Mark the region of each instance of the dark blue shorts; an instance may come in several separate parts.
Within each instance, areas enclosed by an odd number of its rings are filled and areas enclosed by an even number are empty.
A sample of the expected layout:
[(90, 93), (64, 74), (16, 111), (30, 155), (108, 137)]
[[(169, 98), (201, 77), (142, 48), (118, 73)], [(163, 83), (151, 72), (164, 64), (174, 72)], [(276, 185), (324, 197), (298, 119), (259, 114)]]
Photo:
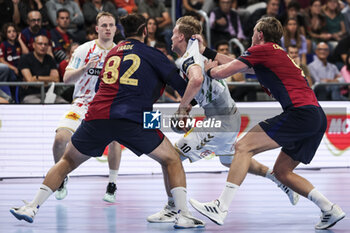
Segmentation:
[(152, 130), (149, 129), (145, 130), (142, 124), (124, 119), (100, 119), (102, 120), (83, 121), (71, 138), (72, 143), (80, 153), (93, 157), (97, 157), (102, 155), (106, 146), (110, 144), (112, 141), (116, 141), (128, 148), (137, 155), (148, 154), (160, 145), (164, 138), (164, 134), (159, 130), (156, 129)]
[(293, 160), (303, 162), (301, 163), (307, 164), (311, 162), (322, 139), (327, 127), (327, 119), (321, 107), (313, 106), (301, 106), (303, 107), (292, 108), (285, 111), (279, 115), (261, 122), (259, 124), (268, 135), (271, 138), (278, 143), (282, 147), (282, 151), (289, 155)]

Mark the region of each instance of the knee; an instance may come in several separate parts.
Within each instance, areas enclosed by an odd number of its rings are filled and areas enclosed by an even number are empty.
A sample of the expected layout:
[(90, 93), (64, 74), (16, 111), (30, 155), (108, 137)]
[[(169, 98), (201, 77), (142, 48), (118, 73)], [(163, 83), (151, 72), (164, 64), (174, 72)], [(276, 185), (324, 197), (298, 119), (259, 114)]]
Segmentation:
[(68, 143), (70, 138), (66, 135), (62, 133), (61, 134), (59, 130), (56, 134), (54, 142), (54, 147), (66, 147), (67, 143)]
[(253, 154), (247, 145), (243, 143), (240, 141), (238, 141), (235, 145), (235, 155), (234, 155), (235, 157), (248, 156), (252, 157), (253, 155)]

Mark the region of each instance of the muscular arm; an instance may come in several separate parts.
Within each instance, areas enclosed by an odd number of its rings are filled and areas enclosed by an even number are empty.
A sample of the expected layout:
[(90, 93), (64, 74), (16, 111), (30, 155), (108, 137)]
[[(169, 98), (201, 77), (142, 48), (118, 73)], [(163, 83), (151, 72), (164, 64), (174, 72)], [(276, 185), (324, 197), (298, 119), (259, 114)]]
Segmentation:
[(77, 69), (75, 69), (69, 68), (71, 69), (66, 69), (65, 73), (64, 74), (63, 79), (64, 83), (74, 83), (84, 74), (85, 70), (85, 66), (81, 67)]
[(179, 108), (183, 108), (183, 109), (187, 108), (190, 103), (194, 98), (198, 92), (199, 92), (204, 78), (203, 77), (202, 70), (200, 66), (198, 65), (192, 65), (189, 69), (188, 73), (188, 77), (189, 81), (187, 87), (180, 103)]
[(212, 68), (210, 72), (210, 76), (213, 78), (218, 79), (225, 79), (225, 78), (235, 74), (237, 73), (249, 71), (251, 70), (246, 64), (236, 59), (228, 63)]

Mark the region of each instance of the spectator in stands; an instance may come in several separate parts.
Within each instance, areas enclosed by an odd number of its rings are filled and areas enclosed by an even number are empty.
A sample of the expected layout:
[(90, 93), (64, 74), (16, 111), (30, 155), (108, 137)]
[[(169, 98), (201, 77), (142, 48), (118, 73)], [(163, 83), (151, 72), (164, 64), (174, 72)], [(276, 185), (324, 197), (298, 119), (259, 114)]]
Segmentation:
[[(113, 3), (107, 0), (87, 0), (83, 5), (83, 16), (84, 14), (85, 23), (88, 27), (96, 23), (96, 16), (102, 11), (111, 13), (115, 18), (116, 20), (117, 25), (118, 23), (119, 14), (117, 9)], [(127, 13), (125, 12), (124, 16)]]
[(59, 63), (59, 65), (58, 69), (60, 78), (60, 82), (63, 82), (63, 78), (65, 71), (66, 68), (71, 58), (73, 53), (75, 50), (79, 45), (78, 43), (71, 43), (67, 49), (67, 56), (64, 60)]
[[(4, 39), (2, 43), (0, 45), (0, 63), (6, 64), (17, 76), (19, 74), (17, 68), (19, 59), (20, 59), (21, 54), (26, 54), (29, 52), (23, 42), (19, 37), (18, 39), (18, 34), (16, 26), (14, 23), (9, 23), (5, 24), (2, 31), (2, 35)], [(16, 79), (12, 79), (13, 82)]]
[(164, 3), (162, 1), (158, 0), (144, 0), (139, 3), (138, 9), (138, 13), (141, 14), (147, 19), (150, 17), (154, 17), (157, 21), (160, 34), (164, 39), (167, 45), (167, 49), (168, 53), (171, 53), (171, 49), (172, 25), (172, 21), (169, 13), (165, 7)]
[[(138, 9), (137, 5), (134, 0), (114, 0), (114, 3), (118, 9), (119, 12), (120, 10), (119, 14), (121, 13), (120, 9), (124, 9), (126, 12), (127, 13), (123, 14), (124, 15), (133, 13), (137, 13)], [(122, 15), (118, 15), (121, 16), (123, 16)]]
[(346, 32), (345, 24), (344, 20), (344, 16), (341, 12), (340, 6), (338, 0), (328, 0), (325, 6), (324, 7), (324, 13), (326, 17), (326, 23), (325, 28), (327, 32), (332, 35), (331, 36), (330, 41), (328, 42), (331, 47), (330, 50), (334, 49), (338, 42), (339, 41), (345, 36)]
[(159, 36), (158, 29), (158, 25), (156, 19), (153, 17), (149, 17), (146, 21), (147, 28), (148, 32), (146, 39), (146, 44), (149, 46), (154, 47), (157, 42), (162, 40), (161, 39)]
[[(44, 28), (42, 28), (42, 17), (40, 12), (36, 10), (35, 10), (28, 12), (27, 22), (29, 26), (21, 31), (21, 39), (27, 48), (30, 53), (34, 50), (33, 46), (34, 38), (39, 35), (45, 35), (50, 41), (51, 37), (49, 31)], [(49, 55), (53, 56), (51, 46), (50, 46), (48, 51)]]
[(47, 10), (45, 4), (45, 0), (20, 0), (18, 4), (18, 6), (20, 14), (20, 28), (23, 28), (27, 26), (28, 20), (28, 16), (29, 12), (34, 11), (39, 11), (41, 15), (41, 26), (47, 29), (50, 27), (50, 24)]
[(346, 0), (347, 4), (342, 10), (341, 12), (344, 16), (344, 21), (347, 33), (348, 34), (350, 34), (350, 0)]
[(16, 25), (20, 23), (20, 15), (18, 6), (19, 2), (19, 0), (0, 0), (0, 9), (3, 9), (1, 10), (0, 25), (0, 29), (4, 27), (3, 26), (4, 24), (12, 22), (16, 24)]
[[(316, 57), (314, 61), (308, 65), (310, 72), (312, 78), (315, 84), (320, 83), (334, 83), (343, 82), (344, 80), (341, 75), (337, 67), (333, 64), (328, 62), (327, 58), (329, 54), (329, 48), (328, 44), (324, 42), (320, 42), (316, 48)], [(321, 86), (317, 86), (314, 90), (318, 100), (345, 100), (345, 97), (342, 96), (340, 92), (340, 86), (332, 85), (327, 86), (326, 84)]]
[(182, 0), (182, 5), (185, 11), (186, 12), (184, 13), (193, 11), (195, 12), (202, 9), (203, 6), (205, 1), (203, 0)]
[(287, 48), (287, 52), (290, 57), (295, 63), (297, 65), (300, 67), (304, 74), (303, 76), (305, 76), (308, 83), (311, 88), (313, 84), (310, 72), (307, 65), (302, 63), (301, 62), (300, 56), (299, 49), (296, 45), (289, 45)]
[(226, 40), (228, 41), (233, 38), (237, 38), (243, 41), (245, 38), (238, 13), (231, 9), (232, 0), (219, 0), (219, 7), (216, 8), (210, 13), (209, 22), (211, 30), (212, 45), (210, 46), (214, 47), (216, 42), (220, 40)]
[(70, 23), (70, 14), (68, 10), (64, 8), (62, 8), (57, 11), (56, 16), (57, 26), (50, 31), (52, 43), (54, 57), (57, 63), (59, 64), (59, 63), (67, 58), (67, 52), (66, 54), (67, 48), (71, 46), (72, 41), (71, 37), (68, 33), (67, 30)]
[[(24, 55), (20, 59), (18, 68), (23, 81), (28, 82), (37, 82), (39, 81), (44, 82), (47, 84), (51, 82), (59, 82), (59, 74), (54, 59), (50, 56), (47, 53), (49, 46), (49, 39), (44, 35), (40, 35), (35, 37), (33, 45), (34, 51)], [(21, 90), (23, 97), (22, 103), (41, 103), (41, 98), (40, 89), (41, 88), (37, 87), (30, 86)], [(59, 96), (57, 96), (55, 103), (68, 103)], [(48, 88), (46, 86), (46, 91)]]
[(290, 1), (289, 2), (287, 5), (286, 11), (279, 16), (278, 18), (280, 21), (282, 25), (286, 25), (289, 18), (293, 18), (297, 19), (298, 26), (300, 30), (301, 34), (306, 35), (305, 28), (305, 20), (303, 16), (300, 12), (300, 5), (298, 1), (294, 0)]
[(281, 39), (281, 45), (287, 52), (287, 48), (291, 45), (295, 45), (298, 49), (299, 51), (299, 55), (301, 59), (301, 63), (305, 65), (307, 64), (306, 56), (307, 52), (307, 44), (305, 36), (303, 35), (302, 34), (297, 22), (297, 18), (290, 18), (286, 21), (286, 25), (284, 25), (284, 33)]
[[(340, 72), (346, 83), (350, 83), (350, 52), (348, 52), (346, 57), (346, 61), (344, 66), (342, 67)], [(349, 85), (347, 86), (346, 86), (341, 89), (341, 93), (343, 96), (347, 96), (349, 100), (350, 94), (349, 96), (350, 90), (350, 85)]]
[[(0, 64), (0, 82), (7, 82), (16, 81), (12, 79), (14, 78), (15, 80), (16, 76), (14, 74), (14, 72), (10, 69), (8, 65), (1, 63)], [(9, 86), (0, 86), (0, 97), (4, 98), (7, 101), (3, 103), (6, 103), (11, 102), (13, 94), (12, 94)]]
[(267, 0), (267, 4), (266, 8), (261, 8), (256, 10), (250, 17), (247, 23), (247, 25), (243, 25), (243, 28), (245, 36), (249, 39), (251, 39), (253, 32), (254, 27), (259, 19), (266, 16), (277, 17), (278, 13), (279, 5), (279, 0)]
[(71, 0), (48, 0), (46, 3), (46, 7), (48, 11), (49, 15), (50, 22), (54, 25), (56, 26), (57, 25), (56, 12), (60, 9), (64, 8), (70, 11), (70, 24), (67, 30), (67, 32), (71, 35), (74, 42), (78, 42), (81, 43), (85, 42), (86, 34), (84, 27), (84, 17), (82, 12), (78, 4), (75, 2)]
[(156, 48), (162, 52), (164, 54), (165, 54), (170, 61), (174, 62), (174, 58), (168, 53), (166, 49), (166, 45), (165, 43), (161, 41), (157, 41), (154, 46)]
[(86, 32), (87, 36), (86, 34), (86, 40), (89, 41), (93, 40), (98, 39), (98, 35), (95, 28), (95, 24), (87, 28)]
[(343, 67), (346, 62), (347, 55), (350, 51), (350, 35), (348, 35), (341, 40), (339, 42), (333, 51), (330, 57), (329, 56), (329, 61), (333, 63), (340, 69)]
[(312, 0), (310, 8), (307, 11), (305, 21), (306, 21), (305, 26), (306, 24), (306, 32), (308, 48), (308, 53), (313, 53), (317, 44), (322, 41), (328, 41), (332, 36), (330, 33), (326, 32), (325, 28), (326, 24), (326, 19), (324, 15), (322, 13), (322, 5), (321, 0)]

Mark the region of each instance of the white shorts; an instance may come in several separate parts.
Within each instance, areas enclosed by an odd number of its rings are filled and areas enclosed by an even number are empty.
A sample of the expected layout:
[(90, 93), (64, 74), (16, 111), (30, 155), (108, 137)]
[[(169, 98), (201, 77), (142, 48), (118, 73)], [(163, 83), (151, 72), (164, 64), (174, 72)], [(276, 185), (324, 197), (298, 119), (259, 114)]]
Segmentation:
[(74, 133), (81, 123), (84, 118), (88, 108), (84, 105), (80, 107), (74, 104), (72, 104), (70, 108), (61, 118), (56, 129), (56, 131), (60, 128), (65, 128), (69, 130), (73, 133)]
[(175, 147), (181, 155), (181, 160), (188, 158), (192, 163), (208, 156), (212, 156), (213, 153), (220, 158), (221, 163), (230, 164), (233, 158), (234, 151), (234, 147), (240, 128), (241, 122), (241, 118), (240, 114), (236, 108), (234, 108), (229, 115), (221, 116), (223, 115), (215, 116), (210, 117), (212, 118), (219, 119), (223, 119), (220, 132), (203, 132), (195, 127), (187, 133), (179, 140), (175, 143)]

